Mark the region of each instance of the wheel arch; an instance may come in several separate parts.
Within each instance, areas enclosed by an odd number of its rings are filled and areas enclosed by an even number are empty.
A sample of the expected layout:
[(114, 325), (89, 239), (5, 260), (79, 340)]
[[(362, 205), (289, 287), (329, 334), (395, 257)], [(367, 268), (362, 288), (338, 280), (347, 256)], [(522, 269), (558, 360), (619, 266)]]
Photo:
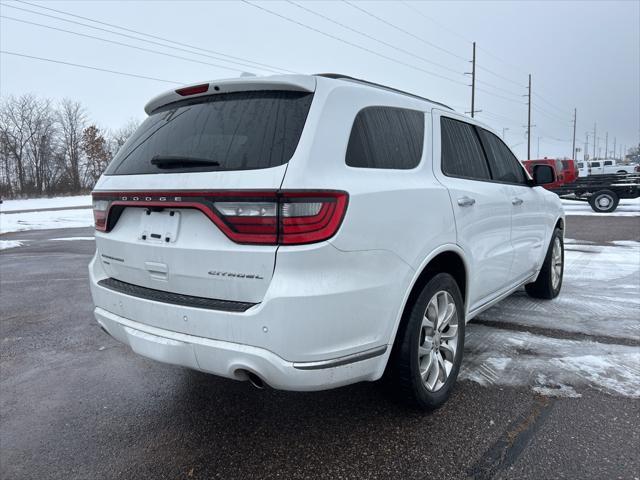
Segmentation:
[(442, 246), (434, 251), (425, 259), (416, 272), (408, 288), (399, 311), (389, 343), (392, 347), (389, 353), (389, 357), (393, 354), (398, 337), (407, 321), (409, 309), (425, 284), (435, 275), (439, 273), (448, 273), (452, 275), (458, 284), (464, 303), (465, 317), (468, 304), (469, 284), (469, 267), (464, 252), (458, 245), (451, 244)]

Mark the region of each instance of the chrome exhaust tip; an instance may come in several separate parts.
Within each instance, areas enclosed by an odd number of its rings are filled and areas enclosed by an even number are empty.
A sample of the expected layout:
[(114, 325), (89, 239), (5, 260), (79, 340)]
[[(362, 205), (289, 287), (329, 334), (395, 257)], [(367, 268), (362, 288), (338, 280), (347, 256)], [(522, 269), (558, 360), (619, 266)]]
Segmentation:
[(246, 374), (248, 378), (249, 383), (254, 387), (261, 390), (265, 388), (265, 384), (264, 383), (260, 377), (254, 373), (246, 370)]

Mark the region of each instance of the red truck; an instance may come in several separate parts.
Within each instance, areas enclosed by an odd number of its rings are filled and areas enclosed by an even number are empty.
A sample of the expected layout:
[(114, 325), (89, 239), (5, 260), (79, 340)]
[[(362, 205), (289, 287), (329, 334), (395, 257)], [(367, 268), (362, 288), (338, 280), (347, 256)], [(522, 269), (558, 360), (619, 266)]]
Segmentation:
[(532, 174), (535, 165), (549, 165), (556, 171), (556, 180), (552, 183), (544, 186), (549, 190), (553, 190), (565, 185), (573, 183), (578, 179), (578, 172), (576, 160), (570, 159), (561, 160), (559, 159), (550, 159), (545, 157), (544, 159), (533, 159), (523, 161), (523, 164), (528, 172)]

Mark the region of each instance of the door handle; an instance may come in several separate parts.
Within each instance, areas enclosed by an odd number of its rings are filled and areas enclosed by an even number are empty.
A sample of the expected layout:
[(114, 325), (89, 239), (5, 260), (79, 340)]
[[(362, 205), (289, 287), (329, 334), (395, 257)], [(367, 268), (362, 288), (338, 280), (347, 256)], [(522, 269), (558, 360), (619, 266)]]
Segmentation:
[(517, 197), (512, 200), (512, 204), (515, 206), (521, 205), (524, 201), (520, 198), (517, 198)]
[(467, 196), (466, 196), (459, 198), (457, 201), (458, 205), (462, 207), (471, 206), (475, 204), (476, 200)]

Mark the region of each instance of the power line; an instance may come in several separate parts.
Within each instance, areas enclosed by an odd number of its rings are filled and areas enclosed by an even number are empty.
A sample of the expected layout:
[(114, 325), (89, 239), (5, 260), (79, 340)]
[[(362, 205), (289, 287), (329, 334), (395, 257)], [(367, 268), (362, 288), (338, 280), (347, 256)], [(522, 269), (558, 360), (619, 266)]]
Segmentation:
[(142, 79), (151, 80), (180, 85), (184, 85), (184, 83), (180, 82), (152, 77), (136, 74), (118, 71), (97, 67), (82, 64), (78, 64), (64, 61), (47, 58), (28, 55), (10, 51), (0, 50), (0, 54), (10, 55), (20, 57), (36, 60), (70, 66), (98, 71), (120, 75)]
[(457, 32), (443, 24), (432, 18), (428, 16), (415, 7), (414, 7), (405, 1), (401, 1), (401, 3), (421, 16), (426, 19), (429, 20), (441, 28), (447, 31), (451, 34), (457, 37), (470, 44), (473, 42)]
[(538, 97), (541, 100), (548, 105), (556, 109), (561, 113), (565, 114), (568, 113), (565, 109), (559, 107), (553, 103), (545, 99), (546, 98), (536, 93), (534, 93), (534, 96)]
[(522, 95), (503, 88), (483, 80), (478, 80), (478, 83), (495, 89), (499, 91), (501, 95), (502, 94), (510, 95), (519, 100), (521, 100)]
[(521, 83), (499, 74), (488, 68), (487, 67), (479, 66), (479, 69), (491, 74), (496, 77), (516, 85), (522, 87)]
[[(218, 60), (233, 64), (255, 69), (260, 69), (277, 73), (284, 71), (292, 73), (297, 73), (268, 66), (263, 67), (255, 65), (265, 65), (247, 60), (240, 62), (221, 57), (193, 51), (142, 38), (80, 22), (12, 5), (2, 3), (2, 6), (34, 14), (77, 25), (139, 41), (171, 49)], [(26, 4), (36, 6), (40, 8), (57, 12), (68, 16), (77, 17), (100, 24), (106, 24), (97, 20), (79, 16), (66, 12), (22, 1), (23, 0), (15, 0)], [(127, 31), (132, 31), (138, 35), (147, 36), (153, 38), (159, 38), (152, 35), (140, 32), (110, 24), (105, 25)], [(188, 46), (190, 48), (214, 53), (223, 57), (238, 58), (213, 51), (202, 49), (198, 47)], [(163, 42), (179, 44), (179, 42), (163, 39)]]
[(252, 3), (247, 0), (240, 0), (244, 3), (250, 6), (263, 11), (269, 14), (280, 18), (309, 30), (313, 31), (327, 37), (367, 52), (382, 58), (419, 71), (437, 77), (462, 85), (467, 86), (465, 83), (437, 73), (416, 66), (385, 55), (337, 36), (311, 26), (281, 14), (268, 9), (262, 6)]
[[(473, 42), (460, 33), (425, 14), (421, 10), (405, 1), (402, 1), (401, 3), (424, 18), (429, 20), (451, 34), (469, 43)], [(525, 75), (528, 73), (520, 66), (507, 60), (485, 48), (478, 46), (478, 49), (498, 61), (518, 72)], [(500, 74), (488, 68), (478, 64), (477, 68), (487, 72), (503, 80), (522, 87), (521, 83)], [(540, 98), (543, 98), (540, 94), (533, 93)], [(570, 109), (565, 109), (566, 114)]]
[(356, 33), (386, 46), (401, 52), (425, 62), (446, 70), (455, 74), (460, 74), (460, 71), (450, 68), (442, 64), (433, 61), (402, 48), (379, 39), (373, 36), (337, 21), (327, 16), (299, 4), (291, 0), (287, 0), (287, 2), (301, 9), (326, 20), (348, 30)]
[(434, 48), (464, 61), (468, 61), (468, 59), (453, 52), (429, 41), (410, 32), (384, 19), (353, 3), (348, 0), (343, 0), (343, 2), (371, 17), (397, 30)]
[(235, 67), (230, 67), (212, 63), (206, 62), (168, 53), (124, 43), (95, 36), (72, 31), (29, 21), (3, 15), (0, 15), (0, 18), (7, 19), (52, 30), (67, 33), (74, 35), (93, 39), (112, 44), (123, 46), (134, 49), (170, 57), (192, 62), (216, 67), (232, 71), (242, 71)]
[(504, 100), (509, 101), (514, 103), (523, 104), (522, 100), (519, 100), (494, 93), (488, 90), (477, 88), (477, 90), (493, 96), (497, 98), (500, 98)]
[(522, 122), (506, 116), (489, 111), (485, 110), (482, 110), (481, 114), (491, 116), (498, 120), (520, 127), (525, 128), (523, 127), (522, 126)]
[(555, 120), (564, 124), (568, 124), (569, 121), (568, 118), (563, 118), (552, 113), (536, 105), (533, 105), (532, 108), (533, 108), (540, 113), (541, 113), (551, 119)]

